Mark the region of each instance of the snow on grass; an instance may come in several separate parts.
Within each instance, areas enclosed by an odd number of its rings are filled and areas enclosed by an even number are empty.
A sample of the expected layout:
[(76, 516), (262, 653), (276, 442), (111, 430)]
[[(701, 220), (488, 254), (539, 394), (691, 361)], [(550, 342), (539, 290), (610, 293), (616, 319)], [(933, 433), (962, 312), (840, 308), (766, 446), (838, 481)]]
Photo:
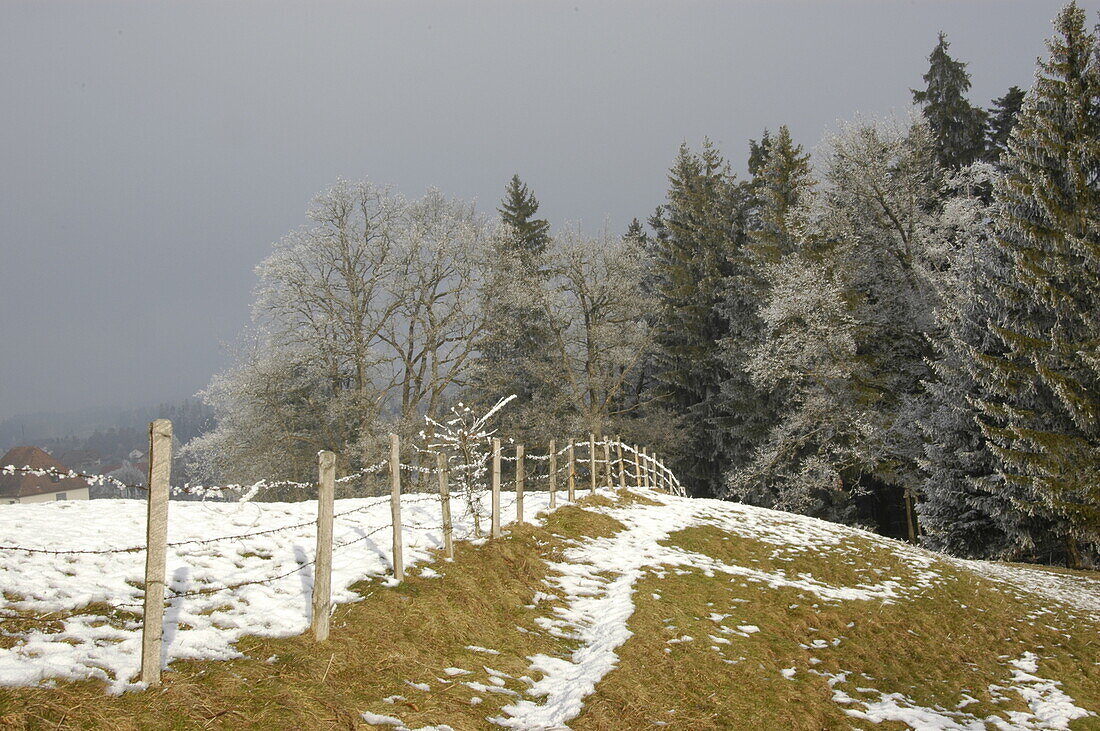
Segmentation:
[[(720, 501), (675, 498), (652, 491), (640, 491), (657, 505), (638, 503), (609, 507), (587, 506), (620, 522), (626, 528), (610, 536), (572, 540), (531, 605), (548, 613), (535, 621), (544, 632), (577, 643), (569, 656), (532, 655), (526, 697), (505, 687), (495, 672), (491, 684), (459, 681), (481, 695), (502, 693), (511, 701), (490, 721), (512, 728), (560, 728), (581, 712), (586, 699), (619, 661), (618, 650), (629, 638), (635, 586), (641, 577), (699, 572), (765, 588), (792, 588), (805, 593), (808, 603), (901, 602), (945, 581), (942, 569), (960, 566), (1086, 612), (1100, 613), (1100, 583), (1082, 595), (1076, 577), (978, 562), (955, 562), (905, 544), (814, 519)], [(199, 540), (305, 524), (285, 531), (207, 544), (185, 544), (168, 550), (169, 593), (183, 593), (286, 574), (271, 582), (169, 600), (164, 645), (165, 663), (181, 658), (220, 659), (237, 656), (234, 643), (246, 634), (285, 636), (301, 633), (309, 624), (316, 503), (171, 504), (169, 541)], [(140, 651), (140, 616), (110, 617), (93, 612), (65, 619), (56, 627), (20, 629), (14, 646), (0, 650), (0, 684), (34, 684), (53, 679), (102, 678), (115, 693), (134, 686)], [(60, 556), (6, 552), (0, 568), (1, 614), (63, 612), (99, 604), (140, 613), (144, 551)], [(140, 546), (144, 543), (145, 507), (141, 501), (115, 500), (0, 506), (0, 544), (85, 551)], [(729, 534), (775, 546), (774, 560), (839, 547), (853, 537), (886, 551), (904, 567), (904, 577), (870, 571), (851, 584), (825, 582), (809, 574), (728, 563), (666, 543), (672, 533), (696, 526), (713, 526)], [(385, 577), (391, 570), (388, 498), (338, 500), (336, 510), (333, 597), (339, 603), (358, 599), (349, 587), (360, 579)], [(1038, 658), (1029, 653), (1015, 661), (1005, 657), (1006, 680), (990, 692), (1015, 692), (1030, 708), (1009, 716), (1017, 728), (1065, 728), (1069, 721), (1086, 715), (1055, 681), (1041, 678)], [(925, 728), (980, 728), (987, 720), (1008, 728), (1000, 719), (977, 719), (962, 711), (920, 707), (904, 695), (863, 689), (878, 698), (858, 701), (837, 686), (847, 683), (846, 673), (826, 676), (835, 698), (850, 715), (869, 721), (898, 720)], [(407, 567), (424, 562), (441, 543), (438, 502), (411, 494), (403, 504)], [(735, 631), (719, 623), (732, 615), (713, 612), (707, 616), (723, 634), (746, 636), (761, 631), (756, 625), (740, 624)], [(526, 495), (531, 514), (546, 508), (547, 494), (535, 491)], [(470, 517), (455, 509), (457, 535), (471, 535)], [(496, 650), (469, 644), (465, 649), (488, 655), (501, 654)], [(374, 722), (365, 713), (363, 720), (405, 728), (400, 719)], [(452, 678), (467, 672), (451, 666), (441, 672)], [(712, 643), (727, 645), (731, 640), (707, 635)], [(780, 672), (793, 681), (794, 667)], [(824, 639), (805, 646), (824, 649)]]
[(1046, 569), (979, 561), (955, 560), (958, 564), (986, 578), (1038, 596), (1076, 610), (1095, 616), (1100, 616), (1100, 582), (1077, 575), (1069, 575)]
[(887, 721), (901, 722), (918, 729), (953, 731), (983, 731), (988, 728), (1009, 730), (1068, 729), (1071, 721), (1095, 715), (1086, 709), (1078, 707), (1071, 698), (1062, 691), (1060, 682), (1038, 677), (1038, 658), (1034, 653), (1026, 652), (1021, 658), (1010, 661), (1011, 673), (1007, 686), (992, 685), (988, 688), (995, 699), (1010, 700), (1003, 691), (1014, 691), (1028, 704), (1028, 711), (1005, 711), (1008, 721), (994, 716), (980, 718), (961, 710), (977, 700), (964, 694), (963, 701), (953, 710), (920, 706), (902, 693), (884, 693), (868, 688), (856, 688), (857, 692), (878, 695), (876, 700), (857, 700), (835, 686), (847, 683), (848, 673), (828, 674), (811, 669), (810, 672), (823, 676), (833, 690), (833, 700), (842, 705), (863, 707), (844, 709), (848, 715), (878, 724)]
[[(523, 699), (502, 708), (503, 715), (490, 719), (499, 725), (516, 728), (562, 727), (581, 712), (584, 700), (618, 661), (617, 649), (632, 636), (627, 624), (634, 609), (633, 586), (648, 570), (656, 576), (683, 567), (702, 571), (706, 575), (726, 574), (769, 587), (792, 587), (829, 602), (864, 601), (895, 603), (946, 581), (936, 566), (942, 557), (895, 541), (815, 519), (714, 500), (682, 499), (646, 490), (646, 496), (664, 504), (660, 506), (638, 504), (615, 508), (587, 507), (616, 519), (627, 527), (615, 535), (581, 542), (566, 550), (563, 562), (550, 565), (556, 574), (547, 581), (567, 605), (555, 609), (553, 617), (542, 617), (536, 622), (553, 635), (578, 640), (582, 645), (567, 658), (538, 655), (531, 658), (531, 669), (544, 674), (527, 693), (542, 702)], [(729, 533), (782, 546), (781, 552), (821, 551), (855, 535), (891, 552), (909, 571), (905, 579), (887, 576), (855, 586), (830, 585), (804, 573), (793, 577), (785, 573), (729, 564), (675, 546), (661, 545), (673, 532), (697, 525), (713, 525)], [(1033, 711), (1014, 719), (1023, 728), (1063, 728), (1062, 721), (1088, 715), (1059, 690), (1056, 682), (1023, 676), (1019, 667), (1012, 680)], [(915, 723), (918, 728), (971, 728), (966, 725), (934, 725), (942, 721), (955, 723), (955, 716), (919, 707), (898, 694), (883, 694), (880, 700), (850, 714), (876, 722), (889, 719)], [(746, 637), (761, 630), (756, 625), (738, 625), (738, 634)], [(836, 689), (834, 699), (841, 703), (858, 702)], [(692, 640), (687, 635), (667, 640), (669, 644)], [(717, 623), (729, 616), (715, 613), (708, 617)], [(794, 667), (782, 671), (783, 677), (794, 678)], [(830, 679), (830, 686), (844, 679), (843, 673)], [(813, 645), (828, 645), (822, 639)]]
[[(634, 609), (633, 586), (648, 570), (681, 567), (736, 576), (772, 587), (795, 587), (832, 601), (855, 600), (894, 601), (904, 594), (904, 587), (895, 579), (852, 587), (831, 586), (807, 576), (790, 577), (785, 574), (728, 564), (705, 555), (662, 544), (673, 532), (692, 526), (711, 524), (794, 550), (820, 550), (820, 545), (832, 545), (851, 535), (851, 529), (808, 519), (719, 501), (676, 498), (654, 492), (645, 493), (663, 505), (636, 504), (619, 508), (595, 508), (627, 526), (613, 536), (588, 540), (565, 550), (565, 560), (550, 566), (557, 575), (548, 581), (554, 590), (565, 598), (566, 607), (556, 609), (555, 616), (540, 618), (539, 625), (555, 636), (578, 639), (583, 645), (567, 659), (543, 655), (533, 656), (531, 668), (544, 674), (527, 693), (544, 701), (540, 703), (524, 699), (503, 708), (504, 716), (491, 719), (498, 724), (518, 728), (559, 727), (581, 712), (584, 698), (593, 692), (598, 681), (618, 664), (617, 649), (632, 635), (627, 624)], [(931, 585), (937, 577), (929, 568), (932, 561), (920, 555), (907, 562), (917, 574), (916, 585)], [(745, 625), (738, 628), (745, 635), (759, 631), (759, 627)], [(689, 641), (681, 637), (670, 642)]]
[[(96, 551), (142, 547), (125, 553), (55, 555), (12, 551), (0, 552), (0, 617), (54, 615), (60, 622), (16, 624), (14, 645), (0, 648), (0, 685), (32, 685), (51, 680), (103, 679), (114, 693), (141, 686), (136, 680), (140, 662), (146, 504), (135, 500), (95, 500), (0, 506), (0, 545), (47, 549)], [(290, 503), (213, 503), (172, 501), (169, 508), (169, 543), (205, 540), (293, 526), (288, 530), (209, 543), (185, 543), (168, 549), (166, 573), (169, 597), (279, 576), (273, 581), (169, 599), (166, 605), (163, 664), (179, 659), (229, 659), (240, 655), (233, 645), (246, 634), (276, 637), (298, 635), (310, 626), (317, 501)], [(358, 581), (392, 574), (389, 497), (337, 500), (335, 507), (332, 597), (336, 604), (360, 599), (349, 587)], [(430, 560), (431, 550), (442, 547), (440, 506), (434, 495), (409, 494), (402, 500), (406, 568)], [(452, 504), (456, 537), (472, 536), (472, 519), (456, 497)], [(547, 508), (547, 493), (531, 492), (526, 500), (530, 516)], [(505, 496), (503, 515), (506, 524), (514, 514)], [(106, 619), (102, 607), (116, 609)], [(87, 614), (65, 615), (87, 607)], [(483, 495), (483, 515), (490, 497)]]

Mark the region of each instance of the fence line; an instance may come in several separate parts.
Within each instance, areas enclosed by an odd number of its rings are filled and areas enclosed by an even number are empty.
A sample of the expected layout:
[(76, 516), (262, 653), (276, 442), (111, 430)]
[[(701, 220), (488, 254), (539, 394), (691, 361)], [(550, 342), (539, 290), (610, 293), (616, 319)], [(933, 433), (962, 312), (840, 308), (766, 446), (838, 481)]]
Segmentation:
[[(386, 528), (392, 531), (392, 568), (395, 580), (404, 581), (404, 530), (441, 531), (444, 556), (450, 560), (454, 556), (450, 476), (484, 474), (485, 462), (490, 460), (490, 537), (501, 537), (501, 511), (515, 507), (517, 524), (524, 521), (524, 494), (531, 482), (545, 480), (551, 511), (557, 507), (558, 477), (564, 472), (568, 503), (576, 500), (577, 465), (587, 466), (590, 494), (596, 494), (601, 486), (655, 488), (683, 497), (687, 493), (673, 472), (646, 448), (590, 433), (587, 440), (569, 440), (561, 448), (551, 439), (545, 455), (527, 453), (523, 444), (515, 444), (513, 457), (502, 455), (500, 437), (491, 439), (491, 453), (474, 463), (453, 464), (444, 450), (426, 450), (414, 444), (416, 451), (437, 453), (434, 466), (402, 464), (400, 437), (391, 434), (388, 458), (336, 479), (336, 455), (329, 450), (318, 453), (318, 482), (262, 481), (246, 485), (170, 487), (172, 425), (160, 418), (150, 424), (149, 486), (129, 485), (110, 477), (45, 468), (0, 466), (0, 474), (29, 474), (86, 480), (87, 484), (114, 485), (120, 489), (137, 487), (147, 492), (146, 545), (104, 550), (79, 549), (64, 550), (0, 545), (0, 552), (7, 551), (61, 555), (146, 552), (145, 580), (141, 603), (116, 603), (115, 608), (142, 608), (141, 680), (153, 687), (161, 681), (165, 604), (196, 596), (204, 596), (252, 585), (273, 583), (312, 566), (314, 570), (311, 604), (311, 628), (316, 642), (325, 642), (330, 632), (333, 552), (371, 538)], [(239, 540), (303, 528), (316, 524), (316, 547), (314, 558), (275, 576), (205, 587), (184, 592), (168, 591), (165, 576), (167, 549)], [(167, 542), (169, 496), (189, 493), (205, 497), (233, 491), (243, 492), (242, 502), (253, 499), (263, 488), (290, 487), (318, 490), (317, 520), (233, 535)], [(386, 466), (390, 476), (391, 521), (349, 541), (333, 544), (334, 520), (378, 507), (385, 498), (335, 514), (335, 486), (381, 472)], [(401, 504), (439, 500), (441, 524), (423, 524), (402, 522)], [(402, 494), (402, 472), (419, 477), (437, 476), (438, 494)], [(476, 490), (465, 495), (468, 514), (472, 516), (472, 537), (481, 537), (480, 521), (484, 492)], [(0, 621), (15, 617), (21, 622), (59, 622), (85, 613), (78, 608), (64, 615), (54, 611), (40, 617), (0, 614)], [(514, 463), (514, 494), (504, 503), (501, 493), (501, 462)], [(536, 465), (546, 462), (546, 473), (526, 470), (529, 461)], [(565, 466), (560, 466), (558, 458), (565, 455)]]

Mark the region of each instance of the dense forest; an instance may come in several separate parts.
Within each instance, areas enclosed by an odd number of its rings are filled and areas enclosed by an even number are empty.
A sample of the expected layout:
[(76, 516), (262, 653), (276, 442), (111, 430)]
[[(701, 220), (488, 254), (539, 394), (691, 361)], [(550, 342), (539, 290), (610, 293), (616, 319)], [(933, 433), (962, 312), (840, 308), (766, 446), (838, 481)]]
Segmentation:
[(377, 460), (389, 430), (413, 439), (459, 404), (487, 410), (504, 395), (517, 395), (496, 420), (500, 433), (530, 446), (591, 431), (651, 446), (666, 456), (694, 495), (743, 501), (860, 525), (962, 556), (1095, 565), (1100, 551), (1100, 47), (1083, 10), (1072, 3), (1061, 12), (1029, 91), (1013, 86), (986, 108), (970, 102), (967, 64), (952, 57), (947, 36), (937, 38), (907, 121), (852, 121), (821, 142), (812, 158), (784, 125), (748, 143), (748, 177), (739, 178), (716, 145), (681, 146), (670, 169), (666, 200), (623, 233), (591, 236), (542, 221), (534, 192), (517, 176), (511, 180), (495, 217), (434, 190), (414, 200), (368, 182), (339, 181), (312, 201), (308, 225), (283, 237), (259, 267), (252, 325), (230, 370), (217, 376), (204, 393), (218, 425), (184, 450), (192, 470), (208, 480), (310, 479), (318, 449), (338, 451), (344, 471)]

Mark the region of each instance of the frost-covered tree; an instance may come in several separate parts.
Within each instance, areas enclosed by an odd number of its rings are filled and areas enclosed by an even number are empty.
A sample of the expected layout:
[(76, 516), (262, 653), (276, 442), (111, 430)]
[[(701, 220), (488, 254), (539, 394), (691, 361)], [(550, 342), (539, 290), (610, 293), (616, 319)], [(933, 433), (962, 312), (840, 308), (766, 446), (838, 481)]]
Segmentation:
[(651, 307), (640, 286), (651, 263), (640, 239), (605, 235), (593, 238), (568, 230), (552, 238), (537, 272), (524, 266), (518, 256), (496, 262), (503, 274), (495, 279), (498, 299), (509, 308), (532, 312), (548, 335), (537, 353), (521, 364), (530, 377), (538, 397), (523, 415), (519, 434), (508, 433), (535, 444), (568, 434), (603, 433), (623, 427), (645, 404), (624, 398), (651, 348), (652, 333), (646, 317)]
[(1005, 173), (994, 189), (994, 238), (1010, 262), (1010, 271), (996, 289), (1001, 308), (999, 320), (988, 323), (1002, 350), (975, 351), (982, 385), (989, 395), (979, 401), (983, 430), (1001, 463), (1001, 474), (1017, 507), (1032, 515), (1050, 515), (1063, 521), (1067, 562), (1079, 563), (1079, 542), (1100, 543), (1100, 135), (1100, 79), (1096, 37), (1085, 28), (1085, 12), (1071, 2), (1055, 19), (1056, 36), (1048, 42), (1049, 57), (1041, 63), (1001, 162)]
[(964, 63), (955, 60), (948, 54), (949, 42), (941, 31), (936, 46), (929, 57), (929, 70), (922, 76), (926, 84), (924, 89), (912, 91), (914, 102), (920, 105), (934, 141), (937, 161), (945, 168), (954, 169), (968, 165), (981, 157), (984, 151), (985, 123), (985, 111), (971, 105), (965, 95), (972, 85)]
[[(750, 230), (742, 251), (735, 251), (719, 308), (728, 329), (720, 341), (722, 359), (727, 375), (721, 386), (724, 438), (727, 451), (726, 469), (735, 471), (746, 466), (756, 451), (766, 440), (787, 393), (775, 383), (762, 383), (752, 380), (750, 362), (766, 338), (766, 323), (760, 314), (772, 287), (783, 286), (782, 276), (772, 269), (780, 265), (783, 256), (795, 250), (799, 213), (808, 201), (813, 185), (810, 175), (808, 155), (792, 140), (788, 127), (782, 126), (775, 137), (765, 135), (765, 143), (753, 147), (753, 153), (760, 151), (763, 157), (757, 164), (749, 163), (756, 173), (750, 186), (751, 208), (748, 215)], [(754, 502), (775, 503), (757, 498)]]
[(932, 373), (927, 381), (917, 422), (925, 439), (923, 456), (917, 460), (925, 476), (919, 488), (920, 500), (917, 507), (923, 533), (922, 542), (933, 549), (971, 558), (1022, 558), (1043, 550), (1050, 524), (1015, 509), (997, 472), (997, 460), (977, 422), (978, 410), (972, 403), (983, 395), (982, 386), (975, 376), (970, 351), (1000, 352), (999, 343), (985, 323), (1000, 321), (999, 305), (993, 288), (1009, 274), (1009, 263), (1002, 250), (992, 242), (991, 208), (986, 195), (998, 173), (988, 163), (978, 163), (949, 177), (943, 213), (933, 236), (939, 266), (929, 271), (937, 295), (936, 322), (930, 338)]
[(347, 467), (361, 462), (381, 429), (415, 430), (423, 414), (437, 415), (468, 374), (482, 320), (477, 294), (494, 231), (469, 205), (432, 192), (412, 202), (370, 183), (341, 181), (315, 198), (308, 213), (311, 225), (290, 233), (275, 244), (273, 252), (256, 268), (259, 281), (253, 306), (253, 327), (235, 365), (214, 379), (203, 395), (215, 412), (217, 428), (189, 444), (188, 451), (205, 479), (254, 480), (261, 478), (306, 479), (314, 474), (317, 450), (337, 450)]
[[(927, 371), (925, 361), (933, 294), (924, 271), (929, 267), (928, 233), (937, 201), (938, 176), (928, 129), (920, 123), (907, 130), (853, 124), (831, 140), (823, 156), (825, 174), (821, 191), (815, 196), (793, 250), (768, 268), (768, 292), (761, 315), (765, 323), (764, 337), (748, 363), (754, 382), (788, 394), (771, 434), (749, 465), (731, 474), (727, 489), (730, 496), (790, 505), (804, 475), (814, 474), (815, 500), (826, 517), (843, 518), (852, 516), (852, 498), (866, 487), (903, 489), (907, 495), (902, 507), (911, 510), (921, 439), (909, 417)], [(823, 480), (824, 464), (830, 465), (836, 479)], [(917, 527), (910, 518), (909, 537), (915, 537)]]
[(537, 306), (520, 302), (507, 291), (517, 277), (539, 290), (546, 275), (546, 249), (550, 242), (550, 226), (547, 221), (535, 218), (540, 203), (517, 175), (511, 179), (498, 212), (507, 235), (498, 238), (489, 277), (481, 291), (482, 305), (486, 313), (485, 328), (477, 344), (479, 355), (475, 366), (469, 398), (487, 409), (503, 394), (515, 395), (516, 399), (502, 417), (505, 430), (517, 437), (526, 437), (546, 395), (540, 389), (537, 375), (531, 372), (545, 353), (545, 344), (550, 335)]

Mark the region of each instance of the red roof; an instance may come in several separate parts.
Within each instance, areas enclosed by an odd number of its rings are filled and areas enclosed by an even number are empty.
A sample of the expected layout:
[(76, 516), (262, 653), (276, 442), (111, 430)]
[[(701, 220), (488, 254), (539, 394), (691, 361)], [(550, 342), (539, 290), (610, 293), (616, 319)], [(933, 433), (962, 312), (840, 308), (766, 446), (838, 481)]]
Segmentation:
[[(79, 489), (88, 486), (83, 480), (76, 478), (58, 478), (47, 475), (17, 474), (0, 474), (0, 498), (19, 498), (62, 491)], [(53, 469), (67, 473), (70, 470), (41, 449), (31, 446), (12, 448), (0, 461), (0, 467), (14, 466), (18, 467), (29, 467), (37, 469)]]

